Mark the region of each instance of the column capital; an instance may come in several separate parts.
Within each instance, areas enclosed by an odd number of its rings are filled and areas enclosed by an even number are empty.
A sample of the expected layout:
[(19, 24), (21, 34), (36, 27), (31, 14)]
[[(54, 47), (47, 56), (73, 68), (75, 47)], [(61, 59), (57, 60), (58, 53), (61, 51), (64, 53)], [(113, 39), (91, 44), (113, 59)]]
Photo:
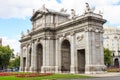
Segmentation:
[(69, 33), (71, 34), (69, 35), (74, 36), (75, 35), (75, 31), (73, 31)]

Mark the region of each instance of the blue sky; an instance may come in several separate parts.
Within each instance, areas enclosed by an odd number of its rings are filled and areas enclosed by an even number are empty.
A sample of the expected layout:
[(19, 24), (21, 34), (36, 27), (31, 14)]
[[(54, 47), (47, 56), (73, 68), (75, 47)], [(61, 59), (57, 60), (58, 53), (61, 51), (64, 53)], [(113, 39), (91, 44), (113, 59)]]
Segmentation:
[(7, 45), (7, 44), (11, 46), (15, 51), (15, 53), (18, 52), (20, 52), (20, 44), (18, 40), (20, 39), (21, 32), (24, 31), (22, 32), (26, 33), (27, 29), (31, 29), (32, 27), (30, 19), (32, 15), (32, 11), (33, 9), (38, 10), (44, 3), (48, 9), (49, 8), (59, 11), (61, 8), (65, 7), (63, 8), (67, 9), (67, 13), (70, 13), (71, 8), (76, 10), (76, 14), (80, 14), (79, 15), (83, 14), (85, 6), (85, 4), (83, 3), (88, 2), (90, 5), (90, 7), (94, 7), (96, 8), (95, 12), (98, 13), (100, 9), (103, 13), (104, 18), (107, 19), (108, 22), (104, 25), (107, 26), (119, 26), (120, 28), (120, 0), (7, 0), (7, 2), (3, 0), (0, 0), (1, 5), (0, 6), (0, 37), (4, 38), (3, 39), (3, 45)]
[(24, 19), (11, 18), (9, 19), (1, 19), (0, 17), (0, 27), (1, 25), (0, 32), (0, 36), (7, 36), (9, 38), (15, 38), (19, 35), (21, 35), (19, 34), (23, 31), (24, 33), (27, 29), (31, 29), (31, 25), (32, 27), (31, 23), (30, 19), (29, 21), (30, 17), (27, 17)]

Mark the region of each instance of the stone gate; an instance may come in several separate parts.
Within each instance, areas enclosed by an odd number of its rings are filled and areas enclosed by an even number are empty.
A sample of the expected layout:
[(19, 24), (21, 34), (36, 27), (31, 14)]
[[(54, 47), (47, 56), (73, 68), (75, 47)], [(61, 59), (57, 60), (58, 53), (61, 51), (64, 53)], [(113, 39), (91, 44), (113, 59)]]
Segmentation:
[(27, 30), (27, 34), (25, 36), (22, 32), (22, 36), (20, 42), (21, 42), (21, 46), (20, 65), (20, 71), (30, 72), (49, 73), (47, 72), (58, 73), (90, 73), (103, 72), (103, 71), (105, 67), (104, 63), (103, 44), (103, 24), (107, 21), (103, 19), (102, 15), (94, 13), (93, 12), (89, 7), (89, 4), (86, 3), (86, 9), (84, 14), (80, 16), (77, 16), (74, 9), (71, 9), (71, 15), (67, 14), (65, 9), (63, 9), (59, 12), (49, 9), (47, 9), (43, 4), (43, 7), (35, 12), (34, 10), (33, 15), (31, 18), (33, 28), (31, 30)]

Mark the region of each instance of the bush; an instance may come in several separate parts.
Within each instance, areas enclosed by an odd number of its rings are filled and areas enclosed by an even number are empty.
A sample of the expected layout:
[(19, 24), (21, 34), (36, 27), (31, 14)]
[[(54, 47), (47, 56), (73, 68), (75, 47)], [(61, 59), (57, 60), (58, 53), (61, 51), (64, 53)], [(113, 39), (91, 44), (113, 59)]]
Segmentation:
[(108, 68), (107, 71), (110, 72), (120, 72), (120, 68)]

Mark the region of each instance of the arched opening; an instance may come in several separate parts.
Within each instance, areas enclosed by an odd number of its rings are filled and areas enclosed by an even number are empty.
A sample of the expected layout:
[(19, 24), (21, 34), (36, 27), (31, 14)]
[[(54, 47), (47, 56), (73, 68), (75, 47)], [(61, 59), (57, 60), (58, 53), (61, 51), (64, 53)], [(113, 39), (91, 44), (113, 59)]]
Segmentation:
[(64, 72), (70, 72), (71, 59), (70, 46), (70, 42), (68, 40), (64, 40), (61, 45), (61, 71)]
[(25, 71), (26, 63), (26, 57), (23, 57), (23, 73)]
[(117, 68), (119, 68), (119, 61), (117, 57), (114, 61), (114, 66)]
[(29, 52), (29, 70), (31, 66), (31, 57), (32, 49), (30, 47)]
[(41, 72), (41, 68), (43, 64), (43, 48), (41, 44), (38, 44), (37, 47), (37, 72)]

